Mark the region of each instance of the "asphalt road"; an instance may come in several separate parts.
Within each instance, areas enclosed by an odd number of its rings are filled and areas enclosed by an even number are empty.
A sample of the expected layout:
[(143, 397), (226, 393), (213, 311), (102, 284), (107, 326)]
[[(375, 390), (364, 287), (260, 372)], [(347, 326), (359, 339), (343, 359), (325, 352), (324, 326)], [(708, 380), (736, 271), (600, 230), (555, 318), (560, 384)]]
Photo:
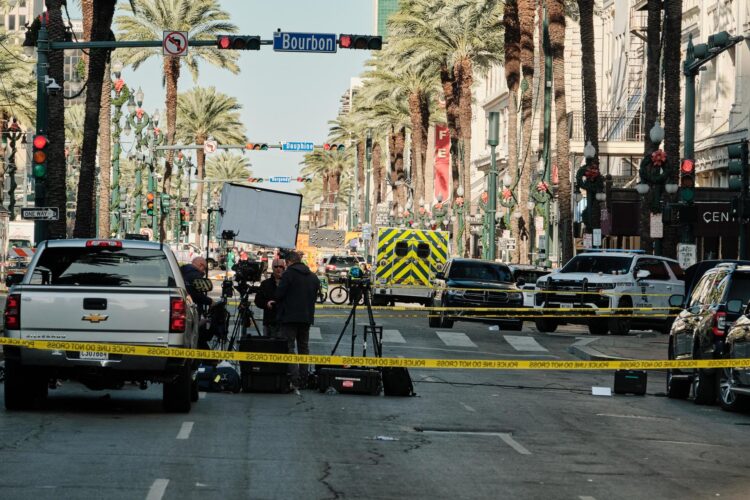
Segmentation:
[[(647, 396), (592, 396), (592, 386), (612, 387), (612, 372), (515, 372), (411, 370), (418, 397), (400, 398), (321, 394), (315, 390), (283, 395), (204, 393), (189, 415), (164, 414), (161, 408), (161, 386), (95, 393), (70, 382), (51, 392), (46, 409), (30, 412), (0, 412), (0, 498), (73, 499), (301, 498), (514, 498), (521, 499), (746, 498), (750, 489), (748, 414), (729, 414), (715, 407), (699, 407), (688, 401), (672, 401), (663, 396), (664, 374), (651, 372)], [(539, 334), (530, 326), (523, 332), (490, 331), (486, 325), (459, 322), (450, 330), (428, 328), (424, 318), (379, 316), (385, 330), (385, 356), (479, 359), (576, 359), (572, 345), (585, 345), (607, 355), (664, 358), (666, 337), (651, 334), (595, 338), (578, 327), (569, 327), (554, 335)], [(312, 352), (328, 354), (340, 331), (344, 311), (320, 310), (317, 327), (312, 330)]]

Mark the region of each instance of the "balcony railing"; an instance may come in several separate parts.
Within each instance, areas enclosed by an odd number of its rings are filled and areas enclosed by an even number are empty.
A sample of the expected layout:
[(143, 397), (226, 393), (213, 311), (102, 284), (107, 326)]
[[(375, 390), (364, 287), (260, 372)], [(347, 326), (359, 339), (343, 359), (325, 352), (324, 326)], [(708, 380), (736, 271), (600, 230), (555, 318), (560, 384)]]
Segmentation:
[[(598, 142), (642, 142), (644, 139), (643, 130), (643, 112), (629, 113), (614, 113), (602, 112), (598, 114), (599, 130)], [(572, 112), (568, 114), (568, 122), (570, 134), (570, 139), (574, 141), (585, 141), (583, 112)]]

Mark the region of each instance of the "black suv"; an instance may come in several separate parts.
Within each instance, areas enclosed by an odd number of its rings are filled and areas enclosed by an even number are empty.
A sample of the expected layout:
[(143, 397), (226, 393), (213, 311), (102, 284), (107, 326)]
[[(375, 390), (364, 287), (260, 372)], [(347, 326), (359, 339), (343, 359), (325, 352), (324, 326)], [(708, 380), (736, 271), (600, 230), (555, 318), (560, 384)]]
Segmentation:
[[(718, 400), (723, 409), (731, 411), (746, 409), (750, 406), (750, 367), (742, 368), (725, 368), (718, 371), (717, 376)], [(745, 359), (750, 358), (750, 306), (746, 306), (744, 313), (727, 332), (724, 348), (724, 358), (736, 358)]]
[[(670, 333), (668, 356), (669, 360), (722, 359), (728, 354), (727, 349), (731, 349), (731, 343), (727, 342), (727, 332), (734, 322), (738, 319), (750, 300), (750, 266), (733, 263), (721, 263), (706, 271), (692, 289), (691, 295), (686, 298), (681, 295), (670, 296), (670, 306), (684, 308), (674, 321)], [(696, 404), (714, 404), (717, 400), (717, 388), (719, 393), (723, 393), (724, 404), (730, 404), (726, 390), (728, 384), (724, 370), (710, 369), (669, 369), (667, 376), (667, 395), (671, 398), (686, 399), (692, 391)]]
[(521, 308), (523, 304), (523, 296), (520, 289), (515, 284), (512, 273), (507, 265), (488, 261), (455, 258), (448, 261), (443, 272), (436, 273), (435, 290), (432, 300), (432, 307), (454, 307), (458, 310), (433, 311), (428, 320), (430, 327), (451, 328), (455, 320), (475, 321), (498, 325), (501, 329), (521, 331), (523, 323), (523, 319), (504, 316), (518, 314), (515, 310), (508, 313), (464, 310), (468, 308), (486, 307), (509, 308)]
[(333, 255), (327, 260), (325, 267), (325, 274), (328, 279), (329, 283), (337, 283), (346, 281), (350, 268), (359, 266), (359, 259), (355, 256), (347, 256)]

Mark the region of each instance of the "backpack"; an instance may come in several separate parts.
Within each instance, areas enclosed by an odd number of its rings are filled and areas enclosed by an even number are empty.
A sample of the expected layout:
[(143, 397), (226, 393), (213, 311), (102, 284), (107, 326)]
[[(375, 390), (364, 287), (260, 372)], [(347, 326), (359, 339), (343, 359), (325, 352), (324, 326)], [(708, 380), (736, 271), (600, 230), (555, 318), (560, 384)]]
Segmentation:
[(203, 364), (199, 365), (197, 376), (198, 390), (208, 392), (227, 392), (238, 393), (241, 389), (241, 384), (240, 377), (234, 367), (225, 360), (216, 366)]

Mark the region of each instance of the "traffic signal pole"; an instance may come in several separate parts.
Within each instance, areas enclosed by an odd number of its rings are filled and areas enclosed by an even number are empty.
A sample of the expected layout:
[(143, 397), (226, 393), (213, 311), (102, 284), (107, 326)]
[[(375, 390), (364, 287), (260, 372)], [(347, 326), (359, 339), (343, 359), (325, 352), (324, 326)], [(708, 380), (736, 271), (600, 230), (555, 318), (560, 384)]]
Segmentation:
[[(48, 54), (50, 49), (50, 45), (47, 32), (45, 16), (41, 16), (41, 27), (38, 34), (37, 43), (37, 105), (36, 128), (36, 135), (42, 135), (46, 136), (48, 127), (48, 105), (47, 84), (46, 80), (48, 67)], [(34, 176), (35, 182), (35, 195), (34, 199), (35, 207), (41, 207), (45, 206), (45, 176), (39, 177)], [(34, 227), (34, 236), (36, 245), (48, 238), (48, 230), (47, 221), (41, 220), (35, 220)]]

